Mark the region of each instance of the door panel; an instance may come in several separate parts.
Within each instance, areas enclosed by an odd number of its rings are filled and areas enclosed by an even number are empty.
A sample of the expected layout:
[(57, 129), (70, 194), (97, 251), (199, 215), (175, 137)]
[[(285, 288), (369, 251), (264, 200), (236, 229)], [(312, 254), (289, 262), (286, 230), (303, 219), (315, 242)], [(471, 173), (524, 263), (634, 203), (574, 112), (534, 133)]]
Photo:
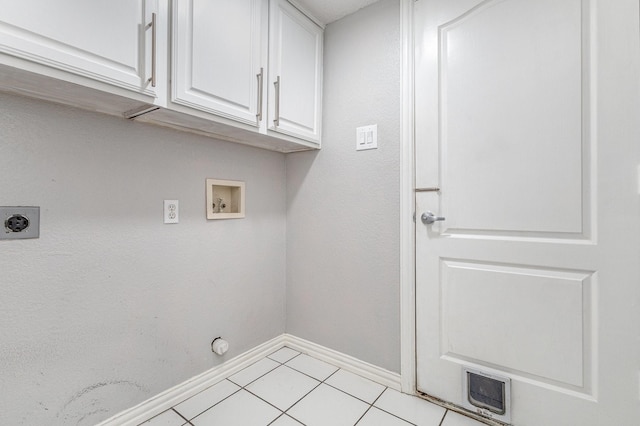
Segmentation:
[(457, 230), (553, 233), (580, 233), (582, 229), (582, 161), (581, 6), (579, 1), (572, 2), (552, 0), (534, 1), (488, 1), (457, 18), (439, 27), (440, 49), (440, 114), (441, 184), (449, 189), (443, 193), (443, 212), (457, 211), (446, 226)]
[(640, 268), (636, 257), (640, 250), (640, 207), (635, 170), (640, 158), (640, 95), (639, 2), (595, 0), (418, 0), (415, 7), (416, 189), (439, 189), (416, 192), (417, 215), (430, 210), (446, 221), (416, 225), (416, 270), (417, 388), (425, 394), (462, 405), (462, 367), (511, 378), (512, 424), (527, 426), (633, 424), (640, 422), (640, 406), (637, 395), (640, 366), (640, 331), (627, 328), (619, 332), (621, 324), (638, 323)]
[[(593, 275), (588, 272), (568, 271), (441, 259), (442, 329), (443, 356), (472, 362), (490, 367), (499, 366), (510, 371), (547, 381), (581, 387), (584, 383), (584, 354), (583, 334), (592, 330), (588, 305), (584, 306), (584, 301), (589, 299)], [(502, 340), (504, 336), (509, 336), (508, 344), (490, 344)]]

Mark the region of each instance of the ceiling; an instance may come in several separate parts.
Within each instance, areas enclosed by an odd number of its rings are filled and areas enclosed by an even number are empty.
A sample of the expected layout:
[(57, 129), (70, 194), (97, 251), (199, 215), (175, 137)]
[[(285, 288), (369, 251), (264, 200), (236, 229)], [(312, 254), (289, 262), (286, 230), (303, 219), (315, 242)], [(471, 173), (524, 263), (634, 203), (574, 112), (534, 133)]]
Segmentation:
[(379, 0), (295, 0), (294, 3), (298, 3), (301, 7), (305, 9), (310, 13), (318, 20), (325, 24), (327, 24), (337, 20)]

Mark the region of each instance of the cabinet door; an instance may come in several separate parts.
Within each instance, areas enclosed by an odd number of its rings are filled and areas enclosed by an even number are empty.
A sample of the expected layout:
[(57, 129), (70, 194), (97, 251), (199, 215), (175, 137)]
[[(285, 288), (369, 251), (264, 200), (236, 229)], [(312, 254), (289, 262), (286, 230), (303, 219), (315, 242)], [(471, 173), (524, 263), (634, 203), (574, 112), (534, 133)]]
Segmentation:
[(278, 132), (319, 143), (321, 126), (322, 60), (323, 30), (307, 17), (285, 0), (270, 0), (269, 75), (270, 79), (269, 90), (269, 129)]
[(152, 70), (152, 35), (154, 31), (151, 27), (152, 15), (158, 8), (157, 0), (95, 0), (89, 1), (67, 0), (0, 0), (0, 52), (8, 55), (3, 62), (7, 62), (14, 57), (41, 64), (105, 83), (155, 97), (156, 91), (150, 81)]
[(263, 0), (173, 0), (173, 81), (172, 102), (255, 126), (259, 124), (257, 117), (259, 110), (258, 101), (262, 100), (258, 93), (262, 83), (260, 75), (262, 67), (263, 53), (261, 32), (263, 28), (262, 22)]

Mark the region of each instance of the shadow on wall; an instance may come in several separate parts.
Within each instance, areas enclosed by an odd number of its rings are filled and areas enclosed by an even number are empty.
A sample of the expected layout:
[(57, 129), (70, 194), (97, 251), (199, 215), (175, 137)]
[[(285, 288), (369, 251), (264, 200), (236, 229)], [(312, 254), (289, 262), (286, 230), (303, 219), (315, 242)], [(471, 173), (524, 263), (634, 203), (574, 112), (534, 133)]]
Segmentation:
[(286, 172), (288, 176), (295, 176), (295, 179), (287, 179), (287, 202), (288, 204), (295, 199), (302, 186), (303, 186), (307, 176), (312, 169), (313, 164), (319, 156), (323, 154), (323, 151), (312, 150), (314, 151), (309, 151), (287, 154), (286, 163)]

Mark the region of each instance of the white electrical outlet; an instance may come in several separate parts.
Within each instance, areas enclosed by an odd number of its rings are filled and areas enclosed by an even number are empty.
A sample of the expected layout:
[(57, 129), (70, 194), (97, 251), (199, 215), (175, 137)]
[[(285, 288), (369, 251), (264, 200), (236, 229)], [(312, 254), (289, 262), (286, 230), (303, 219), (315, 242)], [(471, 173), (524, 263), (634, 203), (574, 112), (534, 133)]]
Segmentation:
[(178, 200), (164, 200), (164, 223), (166, 224), (179, 223), (179, 204)]

